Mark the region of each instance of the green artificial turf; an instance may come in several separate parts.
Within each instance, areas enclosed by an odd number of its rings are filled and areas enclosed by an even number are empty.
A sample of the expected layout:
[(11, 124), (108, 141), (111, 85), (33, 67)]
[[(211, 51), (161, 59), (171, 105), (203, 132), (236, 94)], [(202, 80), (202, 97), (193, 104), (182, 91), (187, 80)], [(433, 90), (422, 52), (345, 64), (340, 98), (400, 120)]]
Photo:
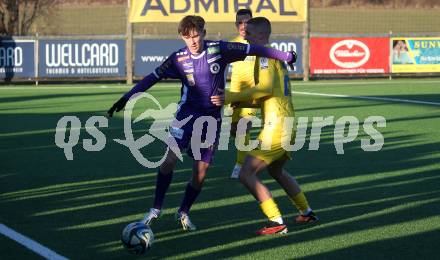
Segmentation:
[[(304, 148), (294, 153), (294, 159), (286, 164), (286, 169), (298, 180), (310, 203), (320, 217), (320, 225), (298, 226), (294, 222), (297, 211), (277, 183), (263, 171), (260, 176), (273, 193), (289, 229), (288, 234), (256, 238), (254, 231), (262, 226), (265, 220), (255, 200), (238, 181), (228, 179), (234, 164), (235, 149), (231, 140), (228, 151), (218, 151), (214, 162), (209, 170), (203, 191), (191, 212), (191, 219), (200, 229), (191, 233), (181, 231), (173, 217), (180, 203), (185, 186), (191, 174), (191, 161), (186, 155), (176, 168), (173, 181), (166, 197), (164, 214), (152, 227), (155, 237), (154, 246), (145, 257), (179, 259), (195, 258), (200, 259), (236, 258), (241, 259), (355, 259), (415, 259), (433, 259), (437, 257), (440, 238), (440, 134), (438, 130), (440, 121), (440, 81), (436, 80), (364, 80), (301, 82), (293, 81), (296, 116), (309, 118), (309, 126)], [(126, 259), (131, 257), (122, 247), (119, 240), (122, 229), (129, 223), (141, 219), (152, 204), (156, 170), (145, 168), (137, 162), (128, 149), (112, 139), (124, 139), (123, 112), (108, 120), (108, 127), (99, 128), (106, 137), (105, 149), (95, 152), (87, 152), (83, 147), (84, 139), (94, 139), (84, 128), (86, 121), (92, 116), (104, 116), (106, 111), (130, 86), (113, 84), (63, 85), (10, 86), (0, 87), (0, 223), (5, 225), (70, 259)], [(66, 160), (62, 149), (55, 145), (56, 124), (64, 116), (77, 116), (81, 122), (80, 141), (73, 149), (73, 160)], [(356, 140), (343, 145), (344, 154), (337, 154), (334, 144), (334, 123), (343, 116), (353, 116), (361, 123)], [(363, 129), (364, 120), (370, 116), (383, 116), (386, 120), (386, 127), (376, 129), (384, 136), (384, 144), (381, 150), (372, 153), (362, 150), (360, 140), (371, 138)], [(0, 259), (21, 259), (38, 258), (36, 254), (0, 234)], [(160, 83), (149, 91), (164, 107), (179, 100), (180, 92), (177, 83)], [(320, 117), (333, 117), (333, 124), (322, 129), (318, 150), (309, 150), (312, 121)], [(165, 148), (158, 140), (141, 149), (145, 157), (155, 161), (162, 156)], [(359, 99), (355, 96), (367, 96), (432, 102), (433, 104), (417, 104), (398, 101)], [(146, 133), (151, 121), (145, 120), (133, 125), (134, 137), (138, 138)], [(136, 106), (135, 116), (154, 105), (145, 101)], [(346, 95), (351, 97), (314, 96), (309, 93)]]

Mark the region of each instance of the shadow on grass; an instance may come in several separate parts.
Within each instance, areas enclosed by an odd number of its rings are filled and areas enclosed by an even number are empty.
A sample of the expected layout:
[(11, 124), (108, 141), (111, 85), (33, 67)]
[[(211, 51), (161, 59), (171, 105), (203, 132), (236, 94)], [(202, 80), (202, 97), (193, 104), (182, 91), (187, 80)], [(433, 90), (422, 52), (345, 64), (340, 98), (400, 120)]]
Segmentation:
[[(411, 230), (411, 223), (438, 216), (439, 190), (438, 141), (424, 142), (416, 141), (421, 133), (406, 133), (399, 130), (384, 131), (385, 145), (381, 151), (368, 153), (361, 149), (359, 140), (345, 145), (345, 155), (336, 155), (332, 138), (333, 128), (324, 128), (319, 151), (300, 150), (294, 154), (294, 158), (285, 168), (298, 178), (312, 206), (321, 218), (321, 224), (307, 228), (298, 227), (292, 223), (296, 211), (277, 184), (268, 178), (265, 172), (259, 174), (274, 194), (291, 232), (285, 236), (255, 237), (253, 232), (263, 224), (264, 218), (257, 204), (239, 182), (228, 178), (235, 160), (232, 151), (218, 151), (213, 167), (209, 171), (205, 187), (191, 213), (192, 219), (201, 229), (193, 233), (183, 233), (172, 217), (180, 202), (184, 188), (191, 172), (191, 162), (187, 159), (178, 165), (165, 204), (165, 213), (153, 227), (157, 241), (147, 257), (156, 258), (224, 258), (229, 257), (276, 258), (321, 257), (330, 258), (364, 256), (370, 258), (380, 258), (384, 255), (397, 255), (402, 252), (410, 256), (433, 256), (434, 242), (440, 239), (433, 225), (416, 234), (382, 239), (382, 235), (398, 227)], [(111, 259), (129, 258), (128, 254), (121, 248), (118, 240), (123, 227), (130, 222), (139, 220), (152, 203), (156, 170), (142, 168), (127, 149), (114, 142), (113, 138), (123, 138), (122, 118), (109, 119), (109, 127), (101, 129), (108, 140), (105, 149), (99, 152), (86, 152), (80, 143), (74, 147), (74, 161), (66, 161), (62, 150), (54, 145), (54, 132), (20, 135), (0, 138), (3, 152), (2, 157), (0, 206), (9, 210), (0, 212), (0, 222), (5, 223), (67, 257), (78, 259), (102, 258)], [(17, 113), (7, 117), (9, 132), (40, 129), (55, 129), (57, 120), (65, 114), (44, 114), (37, 116)], [(161, 157), (164, 147), (159, 143), (155, 143), (142, 151), (149, 158)], [(391, 119), (388, 124), (405, 120), (434, 120), (436, 115)], [(84, 123), (94, 112), (73, 113)], [(372, 241), (364, 234), (370, 230), (377, 230), (377, 242)], [(135, 130), (141, 132), (148, 128), (148, 123), (136, 125)], [(91, 137), (82, 129), (80, 139)], [(28, 150), (13, 150), (18, 147), (28, 147)], [(347, 239), (359, 240), (350, 244)], [(333, 243), (334, 247), (325, 247)]]
[(95, 93), (72, 93), (58, 94), (36, 95), (29, 95), (10, 97), (0, 97), (0, 102), (3, 103), (18, 102), (22, 102), (26, 101), (30, 102), (38, 100), (46, 100), (50, 102), (51, 99), (62, 98), (76, 98), (89, 97), (98, 96), (113, 95), (118, 94), (115, 92), (99, 92)]
[(392, 259), (397, 257), (400, 259), (412, 259), (423, 258), (430, 259), (437, 254), (437, 248), (438, 246), (436, 242), (439, 238), (438, 234), (440, 230), (436, 228), (436, 230), (410, 235), (405, 235), (398, 237), (387, 239), (378, 239), (378, 241), (364, 243), (346, 248), (334, 250), (329, 252), (321, 253), (311, 256), (298, 258), (301, 259), (358, 259), (360, 258), (365, 259)]

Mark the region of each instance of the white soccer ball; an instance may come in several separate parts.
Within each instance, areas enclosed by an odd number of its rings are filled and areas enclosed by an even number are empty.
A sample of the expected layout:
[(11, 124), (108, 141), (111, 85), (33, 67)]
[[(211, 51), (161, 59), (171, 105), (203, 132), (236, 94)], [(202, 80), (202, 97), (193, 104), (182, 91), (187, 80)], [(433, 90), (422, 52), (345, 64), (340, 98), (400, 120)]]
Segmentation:
[(122, 233), (121, 240), (124, 246), (129, 252), (137, 255), (141, 255), (147, 252), (151, 247), (153, 243), (154, 239), (154, 234), (149, 226), (142, 222), (134, 222), (127, 225), (124, 229)]

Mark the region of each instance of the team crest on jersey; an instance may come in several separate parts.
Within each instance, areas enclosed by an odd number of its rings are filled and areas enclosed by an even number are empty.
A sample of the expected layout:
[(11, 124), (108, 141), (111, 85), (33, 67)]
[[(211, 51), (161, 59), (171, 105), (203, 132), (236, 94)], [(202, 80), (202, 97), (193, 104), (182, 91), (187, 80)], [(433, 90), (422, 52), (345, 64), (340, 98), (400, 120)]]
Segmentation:
[(265, 57), (261, 57), (260, 60), (260, 69), (267, 69), (269, 65), (268, 64), (268, 59)]
[(209, 55), (210, 54), (215, 54), (220, 52), (220, 48), (218, 46), (216, 47), (209, 47), (207, 50)]
[(193, 74), (188, 74), (186, 75), (188, 82), (188, 83), (190, 86), (194, 86), (195, 84), (195, 82)]
[(220, 65), (218, 63), (214, 63), (210, 65), (210, 70), (212, 74), (217, 74), (220, 70)]

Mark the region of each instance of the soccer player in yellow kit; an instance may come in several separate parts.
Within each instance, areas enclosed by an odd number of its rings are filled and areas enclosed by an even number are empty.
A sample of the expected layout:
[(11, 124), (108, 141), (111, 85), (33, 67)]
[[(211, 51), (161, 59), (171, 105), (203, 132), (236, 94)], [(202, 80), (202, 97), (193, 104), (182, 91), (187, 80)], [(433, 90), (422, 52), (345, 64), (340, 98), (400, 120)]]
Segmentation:
[[(254, 77), (254, 70), (255, 56), (249, 56), (244, 60), (231, 63), (232, 69), (230, 88), (230, 92), (240, 92), (245, 89), (255, 86)], [(252, 18), (252, 11), (248, 9), (241, 9), (237, 11), (235, 24), (239, 35), (230, 41), (234, 42), (249, 43), (245, 40), (245, 36), (247, 21)], [(231, 137), (236, 135), (238, 121), (242, 118), (250, 119), (256, 115), (256, 110), (252, 108), (245, 108), (247, 107), (239, 108), (233, 108), (231, 131)], [(246, 151), (237, 150), (237, 154), (236, 163), (231, 174), (230, 178), (237, 179), (238, 175), (247, 153)], [(250, 136), (249, 131), (250, 125), (246, 129), (245, 143), (249, 142)]]
[[(257, 149), (250, 151), (246, 157), (239, 174), (240, 181), (260, 203), (261, 210), (268, 218), (268, 224), (257, 231), (257, 235), (264, 235), (288, 232), (284, 222), (279, 209), (267, 187), (257, 178), (257, 173), (267, 168), (270, 175), (277, 181), (300, 212), (300, 216), (296, 217), (296, 223), (309, 223), (319, 221), (317, 217), (310, 207), (304, 194), (296, 181), (283, 167), (287, 160), (291, 158), (291, 153), (283, 148), (283, 144), (290, 143), (295, 137), (295, 131), (286, 131), (284, 124), (285, 118), (294, 116), (294, 110), (291, 95), (291, 88), (286, 66), (282, 63), (271, 59), (257, 57), (255, 64), (255, 86), (235, 93), (229, 91), (225, 92), (225, 103), (239, 104), (244, 103), (249, 104), (255, 101), (260, 104), (264, 125), (258, 137), (260, 145)], [(252, 44), (268, 45), (271, 29), (270, 21), (263, 17), (249, 19), (246, 31), (246, 39)], [(219, 96), (210, 98), (215, 100)]]

